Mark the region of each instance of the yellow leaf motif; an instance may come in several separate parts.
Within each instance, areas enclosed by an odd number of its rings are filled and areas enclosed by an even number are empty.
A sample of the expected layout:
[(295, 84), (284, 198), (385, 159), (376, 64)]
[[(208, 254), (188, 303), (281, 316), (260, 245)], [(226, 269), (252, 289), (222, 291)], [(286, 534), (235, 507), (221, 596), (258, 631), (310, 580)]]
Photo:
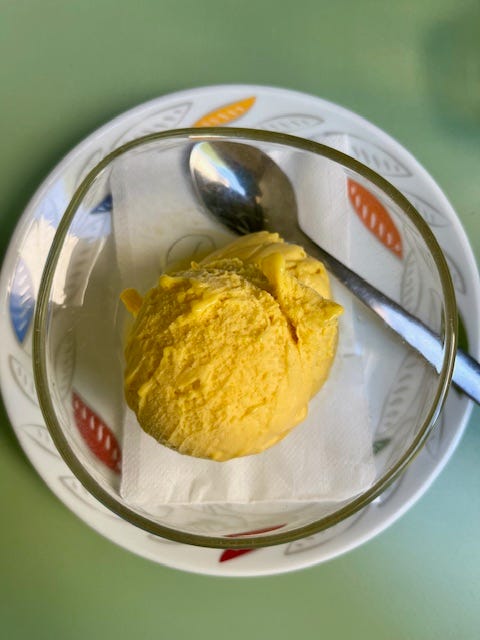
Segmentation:
[(194, 125), (194, 127), (200, 127), (223, 126), (237, 119), (246, 113), (253, 105), (256, 97), (252, 96), (236, 102), (225, 105), (208, 113), (197, 121)]

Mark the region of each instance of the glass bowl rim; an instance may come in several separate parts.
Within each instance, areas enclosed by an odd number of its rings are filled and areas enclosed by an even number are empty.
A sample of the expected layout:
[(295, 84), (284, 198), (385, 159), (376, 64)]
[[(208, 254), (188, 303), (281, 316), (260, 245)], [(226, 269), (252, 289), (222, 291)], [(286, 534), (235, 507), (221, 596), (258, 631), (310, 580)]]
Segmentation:
[[(174, 129), (149, 134), (132, 140), (113, 150), (92, 168), (75, 191), (59, 223), (43, 271), (35, 310), (33, 340), (33, 361), (34, 379), (40, 407), (52, 440), (66, 464), (90, 494), (116, 515), (151, 534), (184, 544), (221, 549), (252, 549), (287, 543), (316, 534), (340, 523), (368, 505), (399, 477), (422, 448), (435, 425), (449, 389), (455, 361), (457, 337), (457, 310), (454, 289), (448, 266), (442, 251), (431, 229), (416, 209), (399, 190), (371, 168), (342, 152), (323, 144), (288, 134), (255, 129), (234, 127), (207, 127)], [(384, 474), (367, 490), (336, 511), (320, 519), (292, 530), (264, 535), (246, 534), (211, 536), (190, 533), (161, 525), (139, 514), (113, 497), (92, 478), (75, 455), (61, 429), (46, 382), (47, 377), (46, 332), (50, 294), (56, 267), (69, 227), (84, 197), (97, 176), (116, 158), (137, 147), (154, 142), (168, 139), (189, 141), (193, 144), (201, 140), (232, 140), (273, 143), (323, 156), (366, 178), (392, 199), (418, 230), (430, 251), (438, 271), (444, 299), (444, 356), (434, 399), (420, 429), (411, 444), (394, 466)]]

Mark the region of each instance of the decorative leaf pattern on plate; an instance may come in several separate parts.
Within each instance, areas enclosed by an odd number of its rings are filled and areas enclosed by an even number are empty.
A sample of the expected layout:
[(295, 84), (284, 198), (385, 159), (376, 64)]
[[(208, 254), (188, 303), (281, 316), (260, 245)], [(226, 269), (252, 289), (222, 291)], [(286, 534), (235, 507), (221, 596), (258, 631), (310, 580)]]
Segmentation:
[(77, 243), (71, 254), (69, 263), (67, 267), (67, 275), (63, 289), (64, 293), (64, 301), (73, 307), (82, 305), (87, 287), (89, 277), (94, 268), (97, 259), (104, 242), (82, 241)]
[(154, 133), (170, 129), (177, 128), (190, 109), (192, 104), (191, 102), (183, 102), (145, 116), (136, 124), (125, 132), (117, 142), (115, 146), (119, 146), (124, 143), (130, 140)]
[(227, 549), (221, 553), (219, 560), (220, 563), (228, 561), (253, 552), (256, 549)]
[(367, 229), (386, 247), (398, 257), (402, 258), (403, 254), (402, 239), (398, 230), (389, 213), (377, 197), (360, 184), (349, 177), (347, 183), (348, 197), (355, 211)]
[[(225, 549), (221, 554), (219, 560), (220, 563), (231, 560), (233, 559), (252, 552), (256, 549)], [(254, 535), (259, 535), (265, 533), (271, 532), (279, 529), (285, 526), (285, 524), (270, 527), (246, 532), (231, 534), (226, 537), (236, 537)]]
[(425, 298), (429, 300), (428, 313), (426, 320), (427, 325), (433, 330), (440, 334), (442, 333), (443, 323), (443, 299), (438, 290), (432, 288), (429, 291), (429, 297)]
[(113, 202), (112, 199), (112, 194), (108, 193), (90, 212), (92, 214), (104, 213), (108, 213), (112, 211)]
[(75, 476), (60, 476), (59, 479), (63, 486), (67, 488), (75, 497), (91, 508), (105, 515), (107, 515), (115, 519), (119, 519), (117, 515), (107, 509), (92, 496)]
[(350, 528), (360, 520), (367, 511), (368, 507), (367, 507), (354, 516), (342, 522), (314, 535), (299, 539), (288, 544), (285, 549), (284, 554), (287, 556), (305, 552), (323, 545), (329, 541)]
[[(405, 451), (409, 442), (411, 441), (412, 436), (415, 426), (418, 421), (415, 417), (409, 417), (403, 419), (397, 430), (391, 432), (391, 437), (380, 438), (380, 440), (375, 440), (373, 447), (374, 455), (378, 455), (384, 448), (391, 447), (388, 451), (385, 452), (384, 467), (387, 468), (392, 462), (397, 462), (399, 457), (399, 451)], [(380, 442), (381, 446), (378, 446)]]
[(422, 294), (422, 279), (419, 268), (418, 261), (413, 251), (410, 251), (407, 255), (405, 261), (405, 268), (402, 274), (401, 282), (400, 303), (409, 313), (414, 314), (418, 309)]
[(33, 404), (38, 406), (37, 396), (33, 377), (13, 355), (9, 355), (9, 365), (14, 380), (21, 391)]
[(56, 448), (46, 427), (42, 425), (32, 424), (22, 425), (21, 430), (40, 447), (44, 450), (58, 458), (61, 457), (60, 456)]
[(395, 438), (399, 438), (403, 433), (408, 432), (408, 414), (415, 405), (415, 401), (418, 395), (419, 387), (418, 376), (413, 375), (414, 371), (419, 367), (419, 356), (411, 350), (405, 357), (400, 365), (392, 385), (386, 397), (379, 421), (379, 426), (375, 434), (374, 452), (378, 453)]
[(440, 211), (420, 197), (410, 192), (402, 190), (403, 195), (407, 198), (418, 211), (429, 225), (433, 227), (444, 227), (449, 225), (450, 223), (445, 214)]
[(75, 346), (75, 340), (73, 330), (68, 330), (58, 345), (55, 355), (55, 365), (56, 385), (59, 396), (63, 399), (66, 397), (71, 387), (74, 372), (76, 351)]
[(83, 400), (74, 390), (72, 393), (72, 403), (75, 423), (84, 441), (92, 453), (103, 463), (108, 467), (117, 473), (120, 473), (121, 467), (121, 450), (115, 435), (111, 430)]
[(455, 290), (458, 293), (465, 294), (467, 293), (467, 289), (465, 280), (458, 265), (451, 255), (444, 250), (443, 252), (447, 262), (450, 272)]
[(82, 305), (88, 283), (89, 277), (93, 270), (101, 251), (104, 246), (111, 227), (110, 214), (100, 214), (92, 216), (85, 211), (75, 217), (71, 230), (70, 239), (73, 244), (68, 262), (66, 266), (67, 272), (64, 289), (65, 300), (72, 306)]
[[(385, 464), (391, 461), (396, 455), (396, 451), (404, 450), (419, 423), (422, 408), (429, 404), (433, 396), (436, 383), (436, 378), (420, 357), (412, 350), (406, 356), (402, 362), (385, 401), (375, 438), (374, 447), (381, 441), (385, 445), (395, 443)], [(427, 324), (431, 325), (438, 311), (436, 292), (430, 291), (429, 319), (427, 317)], [(423, 367), (421, 373), (415, 375), (415, 369), (419, 366)]]
[(97, 240), (108, 235), (110, 231), (110, 215), (98, 215), (101, 212), (97, 211), (97, 215), (93, 215), (88, 211), (84, 210), (76, 213), (71, 226), (70, 234), (75, 237), (86, 240)]
[(36, 211), (35, 218), (44, 220), (55, 229), (57, 228), (62, 216), (63, 212), (68, 201), (68, 197), (64, 192), (63, 187), (57, 181), (48, 194), (43, 198)]
[(395, 157), (383, 149), (372, 143), (357, 136), (348, 134), (350, 142), (350, 153), (358, 160), (382, 175), (393, 177), (406, 177), (411, 175), (411, 172)]
[(293, 113), (280, 116), (269, 119), (262, 122), (257, 125), (257, 128), (267, 130), (285, 133), (289, 133), (296, 132), (322, 124), (324, 120), (320, 117), (299, 113)]
[(256, 100), (257, 99), (253, 96), (228, 104), (222, 106), (206, 114), (194, 123), (193, 127), (201, 127), (222, 126), (238, 119), (251, 109)]
[(23, 259), (19, 257), (15, 270), (11, 286), (9, 297), (9, 308), (10, 316), (15, 335), (21, 345), (24, 341), (28, 330), (30, 326), (34, 311), (35, 303), (35, 297), (32, 279), (29, 271)]

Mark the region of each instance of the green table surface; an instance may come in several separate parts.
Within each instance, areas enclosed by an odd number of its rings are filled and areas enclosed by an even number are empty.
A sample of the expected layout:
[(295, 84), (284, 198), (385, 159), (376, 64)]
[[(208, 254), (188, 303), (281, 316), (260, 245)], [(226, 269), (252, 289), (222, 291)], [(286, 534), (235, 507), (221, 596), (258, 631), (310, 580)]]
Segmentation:
[[(276, 85), (312, 93), (351, 108), (393, 135), (420, 160), (447, 193), (467, 232), (478, 260), (480, 255), (480, 6), (477, 0), (404, 0), (400, 2), (299, 0), (288, 4), (275, 0), (77, 0), (0, 0), (0, 239), (2, 255), (20, 213), (43, 177), (73, 145), (102, 123), (135, 104), (175, 90), (216, 83), (252, 83)], [(444, 471), (425, 496), (388, 530), (365, 545), (323, 565), (284, 576), (233, 580), (186, 574), (153, 564), (113, 545), (76, 518), (43, 484), (21, 451), (3, 408), (0, 415), (0, 637), (9, 639), (158, 638), (330, 638), (409, 639), (480, 638), (480, 411), (475, 409), (464, 438)]]

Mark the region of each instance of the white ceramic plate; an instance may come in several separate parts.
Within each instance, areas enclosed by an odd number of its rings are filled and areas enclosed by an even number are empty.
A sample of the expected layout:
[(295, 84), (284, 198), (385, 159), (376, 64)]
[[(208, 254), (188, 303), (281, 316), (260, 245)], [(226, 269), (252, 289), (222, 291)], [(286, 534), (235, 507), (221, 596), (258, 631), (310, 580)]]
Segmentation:
[[(317, 564), (358, 546), (386, 528), (404, 513), (426, 490), (454, 451), (469, 418), (472, 403), (452, 389), (436, 430), (421, 453), (401, 478), (373, 503), (351, 519), (325, 532), (288, 544), (252, 551), (222, 551), (184, 545), (157, 538), (118, 518), (103, 507), (85, 490), (60, 457), (51, 440), (39, 409), (33, 380), (31, 338), (33, 312), (43, 266), (58, 223), (75, 188), (90, 169), (107, 153), (126, 140), (156, 131), (187, 126), (230, 125), (269, 129), (327, 142), (331, 135), (348, 134), (352, 152), (358, 159), (383, 175), (405, 193), (431, 226), (446, 255), (454, 281), (459, 308), (469, 339), (471, 354), (479, 355), (480, 328), (476, 320), (480, 314), (480, 283), (473, 254), (461, 225), (452, 208), (434, 181), (411, 155), (389, 136), (360, 117), (338, 106), (315, 97), (283, 89), (248, 85), (226, 85), (194, 89), (161, 97), (126, 112), (92, 134), (63, 159), (43, 183), (27, 207), (17, 226), (4, 262), (0, 282), (0, 333), (3, 337), (0, 358), (0, 382), (6, 407), (16, 434), (29, 459), (52, 491), (85, 522), (115, 543), (156, 562), (187, 571), (226, 576), (249, 576), (282, 573)], [(105, 219), (109, 214), (110, 202), (104, 201), (97, 212)]]

